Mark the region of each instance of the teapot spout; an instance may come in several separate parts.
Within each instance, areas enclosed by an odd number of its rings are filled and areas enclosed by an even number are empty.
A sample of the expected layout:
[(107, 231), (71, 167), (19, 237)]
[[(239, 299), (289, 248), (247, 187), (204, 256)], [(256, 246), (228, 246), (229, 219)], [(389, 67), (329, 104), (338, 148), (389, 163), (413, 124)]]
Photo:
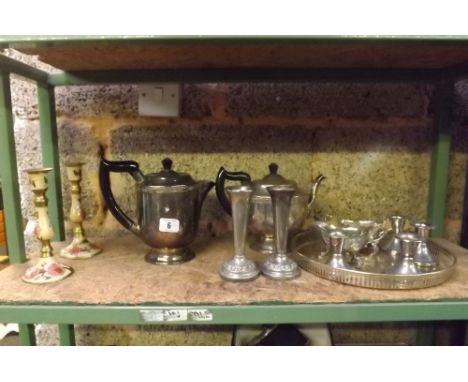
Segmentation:
[(312, 211), (312, 206), (316, 198), (317, 191), (321, 183), (325, 178), (325, 176), (321, 174), (319, 174), (313, 182), (311, 188), (308, 204), (307, 205), (308, 209), (308, 213), (309, 217)]

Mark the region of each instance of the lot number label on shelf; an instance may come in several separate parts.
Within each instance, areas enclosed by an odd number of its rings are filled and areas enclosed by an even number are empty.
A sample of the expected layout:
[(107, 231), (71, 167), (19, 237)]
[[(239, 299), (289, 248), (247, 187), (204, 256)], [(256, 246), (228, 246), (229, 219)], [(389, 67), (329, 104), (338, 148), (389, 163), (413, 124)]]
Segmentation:
[(213, 319), (213, 313), (207, 309), (190, 309), (189, 312), (189, 316), (191, 320), (196, 321), (212, 321)]
[(160, 218), (159, 225), (159, 231), (162, 232), (166, 232), (175, 233), (179, 232), (180, 224), (179, 220), (178, 219)]
[(140, 311), (141, 318), (146, 322), (169, 322), (192, 321), (213, 321), (213, 316), (212, 312), (207, 309), (145, 309)]

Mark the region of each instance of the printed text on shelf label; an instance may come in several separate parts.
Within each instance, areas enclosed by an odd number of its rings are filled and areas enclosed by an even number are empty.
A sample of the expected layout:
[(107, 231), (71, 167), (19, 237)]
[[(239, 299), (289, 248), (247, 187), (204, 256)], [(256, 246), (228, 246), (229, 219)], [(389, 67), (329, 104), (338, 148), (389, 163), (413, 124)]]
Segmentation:
[(201, 308), (195, 309), (180, 308), (178, 309), (143, 309), (139, 311), (142, 318), (145, 322), (166, 322), (189, 321), (213, 321), (213, 314), (210, 310)]

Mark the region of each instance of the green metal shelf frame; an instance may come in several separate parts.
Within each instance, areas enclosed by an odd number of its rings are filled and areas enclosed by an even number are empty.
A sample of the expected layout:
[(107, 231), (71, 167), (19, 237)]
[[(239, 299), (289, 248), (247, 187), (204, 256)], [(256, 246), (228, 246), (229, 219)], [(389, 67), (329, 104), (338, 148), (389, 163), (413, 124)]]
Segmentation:
[[(220, 69), (135, 70), (70, 72), (51, 74), (0, 54), (0, 150), (3, 158), (0, 162), (0, 176), (3, 181), (5, 212), (7, 216), (7, 236), (11, 263), (25, 262), (25, 255), (13, 128), (13, 121), (9, 75), (13, 73), (37, 82), (43, 161), (44, 165), (59, 169), (59, 159), (55, 110), (54, 87), (104, 83), (132, 83), (156, 81), (197, 82), (295, 81), (420, 81), (435, 84), (435, 111), (434, 116), (435, 132), (432, 151), (429, 191), (428, 216), (436, 226), (434, 237), (442, 237), (444, 223), (451, 130), (451, 106), (454, 84), (457, 80), (468, 76), (468, 63), (441, 69), (414, 68), (410, 69), (367, 68), (349, 69)], [(388, 303), (304, 304), (293, 305), (273, 303), (265, 305), (200, 305), (214, 313), (214, 320), (208, 324), (295, 323), (397, 321), (468, 320), (468, 301), (420, 301)], [(254, 36), (111, 36), (0, 36), (0, 48), (21, 46), (26, 47), (68, 45), (101, 42), (108, 44), (153, 43), (187, 43), (200, 44), (212, 42), (233, 43), (273, 42), (290, 43), (350, 43), (447, 44), (468, 44), (468, 36)], [(75, 344), (73, 324), (144, 324), (140, 313), (141, 309), (185, 309), (183, 305), (162, 306), (155, 304), (138, 306), (110, 305), (65, 305), (46, 303), (42, 305), (30, 304), (26, 305), (6, 304), (0, 305), (0, 321), (20, 322), (20, 340), (23, 345), (35, 345), (33, 322), (58, 323), (61, 345)], [(48, 193), (52, 224), (56, 229), (56, 240), (64, 240), (60, 172), (56, 169)]]
[(364, 43), (368, 44), (372, 43), (422, 45), (466, 44), (468, 36), (462, 35), (292, 35), (288, 36), (282, 35), (159, 35), (78, 35), (74, 36), (66, 35), (42, 35), (33, 36), (11, 35), (0, 35), (0, 47), (46, 47), (79, 45), (95, 43), (116, 44), (151, 44), (155, 42), (159, 44), (210, 44), (214, 43), (233, 44), (240, 43), (245, 44), (262, 42), (263, 43), (285, 43), (289, 44), (320, 43), (332, 44), (337, 43)]
[[(34, 304), (6, 304), (0, 305), (0, 317), (7, 320), (26, 324), (33, 322), (67, 325), (72, 324), (153, 324), (176, 325), (184, 324), (197, 325), (212, 324), (221, 325), (249, 324), (300, 323), (378, 322), (391, 321), (422, 321), (445, 320), (463, 320), (468, 319), (468, 301), (409, 301), (407, 302), (368, 302), (333, 304), (291, 304), (275, 302), (260, 304), (238, 305), (187, 305), (181, 304), (161, 305), (157, 303), (141, 305), (100, 305)], [(206, 309), (213, 314), (213, 319), (209, 321), (186, 320), (182, 321), (148, 321), (143, 318), (142, 311), (167, 309), (174, 310)]]

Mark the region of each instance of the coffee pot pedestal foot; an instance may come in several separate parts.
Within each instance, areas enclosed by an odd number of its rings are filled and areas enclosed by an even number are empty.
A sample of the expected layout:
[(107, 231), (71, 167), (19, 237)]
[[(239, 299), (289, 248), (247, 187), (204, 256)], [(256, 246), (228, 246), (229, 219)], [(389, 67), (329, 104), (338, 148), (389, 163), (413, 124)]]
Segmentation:
[(178, 264), (186, 262), (191, 260), (195, 257), (195, 253), (189, 248), (169, 249), (159, 249), (153, 248), (150, 252), (145, 255), (145, 261), (151, 264), (167, 264), (165, 265), (174, 264)]

